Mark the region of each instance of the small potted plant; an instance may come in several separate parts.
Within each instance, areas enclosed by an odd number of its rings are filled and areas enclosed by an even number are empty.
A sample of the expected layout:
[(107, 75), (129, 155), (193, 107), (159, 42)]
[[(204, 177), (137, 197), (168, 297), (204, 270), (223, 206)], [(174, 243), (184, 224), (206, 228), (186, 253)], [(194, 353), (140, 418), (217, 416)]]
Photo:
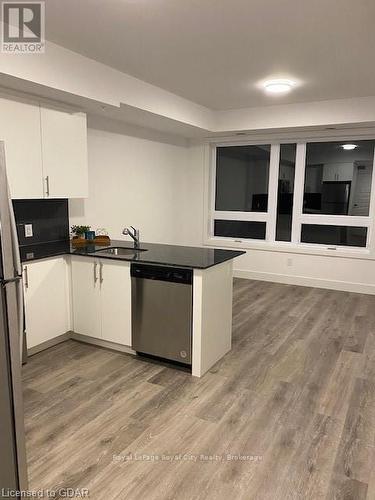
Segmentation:
[(73, 225), (71, 228), (71, 232), (74, 240), (75, 239), (85, 239), (85, 233), (88, 231), (90, 231), (91, 227), (87, 225)]

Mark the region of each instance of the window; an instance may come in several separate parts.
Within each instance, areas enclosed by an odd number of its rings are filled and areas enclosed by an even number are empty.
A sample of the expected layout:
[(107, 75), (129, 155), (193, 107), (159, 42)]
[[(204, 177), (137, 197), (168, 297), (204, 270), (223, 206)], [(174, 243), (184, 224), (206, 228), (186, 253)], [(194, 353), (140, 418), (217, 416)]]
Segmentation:
[(221, 211), (262, 212), (267, 212), (268, 198), (269, 171), (270, 153), (270, 145), (264, 146), (243, 146), (225, 147), (217, 148), (216, 187), (216, 201), (215, 206), (216, 210)]
[(370, 245), (370, 227), (373, 223), (372, 202), (374, 195), (372, 191), (375, 140), (318, 141), (314, 142), (253, 145), (222, 145), (215, 148), (214, 181), (210, 230), (209, 237), (239, 243), (244, 240), (267, 244), (317, 246), (333, 248), (349, 248), (368, 249)]
[(336, 226), (332, 225), (308, 225), (302, 224), (302, 230), (301, 241), (308, 243), (316, 243), (336, 246), (338, 245), (364, 247), (366, 246), (367, 231), (367, 227)]
[(215, 236), (232, 237), (236, 238), (240, 238), (265, 239), (266, 235), (266, 223), (264, 222), (245, 221), (229, 220), (215, 220), (214, 231)]
[(225, 238), (261, 240), (266, 240), (267, 222), (269, 215), (269, 190), (271, 145), (246, 145), (241, 146), (218, 147), (216, 151), (214, 217), (212, 228), (212, 235), (216, 237)]
[(375, 141), (356, 141), (354, 150), (344, 150), (342, 142), (308, 143), (306, 149), (306, 162), (303, 212), (330, 215), (352, 215), (369, 216), (369, 211), (374, 149)]

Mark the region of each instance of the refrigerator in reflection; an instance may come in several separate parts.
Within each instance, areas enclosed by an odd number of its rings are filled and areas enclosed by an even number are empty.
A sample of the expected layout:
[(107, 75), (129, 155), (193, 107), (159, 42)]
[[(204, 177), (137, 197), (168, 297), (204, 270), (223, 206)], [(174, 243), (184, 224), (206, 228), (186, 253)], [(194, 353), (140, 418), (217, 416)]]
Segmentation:
[(325, 214), (342, 215), (348, 215), (349, 207), (350, 190), (351, 186), (351, 182), (344, 182), (338, 181), (336, 182), (324, 182), (322, 186), (321, 209), (321, 213)]
[(22, 274), (14, 215), (7, 182), (4, 147), (4, 143), (0, 141), (0, 451), (1, 455), (0, 474), (0, 490), (25, 490), (27, 486), (27, 478), (24, 430), (24, 419), (21, 378), (21, 366), (24, 347), (23, 316)]

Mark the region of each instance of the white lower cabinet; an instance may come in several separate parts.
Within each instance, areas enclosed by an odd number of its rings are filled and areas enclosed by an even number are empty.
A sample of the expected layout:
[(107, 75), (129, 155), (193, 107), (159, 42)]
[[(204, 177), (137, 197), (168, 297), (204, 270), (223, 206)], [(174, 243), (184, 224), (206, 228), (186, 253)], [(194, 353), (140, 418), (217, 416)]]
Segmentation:
[(29, 349), (70, 331), (69, 285), (68, 276), (68, 264), (64, 257), (50, 259), (23, 264), (23, 275), (25, 306), (25, 315), (27, 346)]
[(99, 263), (102, 280), (101, 285), (101, 295), (102, 337), (105, 340), (129, 346), (131, 345), (131, 287), (130, 264), (126, 262), (119, 262), (101, 259)]
[(73, 328), (74, 332), (96, 338), (101, 338), (101, 322), (100, 299), (99, 263), (96, 259), (92, 259), (84, 257), (71, 257), (72, 287)]
[(74, 332), (80, 334), (108, 341), (127, 346), (131, 346), (131, 290), (130, 263), (105, 259), (97, 259), (85, 257), (71, 256), (72, 285), (73, 323)]

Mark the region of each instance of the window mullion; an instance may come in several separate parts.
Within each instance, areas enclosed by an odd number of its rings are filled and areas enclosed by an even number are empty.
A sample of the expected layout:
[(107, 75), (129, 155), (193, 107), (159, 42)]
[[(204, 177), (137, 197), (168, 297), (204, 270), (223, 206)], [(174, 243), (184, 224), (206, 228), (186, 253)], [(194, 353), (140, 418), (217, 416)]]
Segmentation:
[(292, 243), (300, 243), (301, 233), (301, 222), (303, 207), (304, 190), (305, 168), (306, 147), (306, 143), (297, 143), (296, 154), (295, 177), (293, 203), (292, 230)]
[(251, 212), (229, 211), (214, 211), (214, 219), (230, 220), (247, 221), (254, 221), (269, 222), (269, 214), (266, 212)]
[(266, 239), (269, 241), (275, 241), (276, 231), (277, 203), (278, 185), (279, 169), (280, 149), (280, 145), (271, 145), (270, 160), (269, 176), (268, 199), (268, 208), (269, 220), (267, 224), (266, 235)]
[(371, 218), (368, 216), (358, 216), (336, 215), (312, 214), (302, 214), (300, 219), (302, 224), (317, 225), (329, 225), (348, 226), (369, 227), (371, 223)]
[(373, 161), (372, 166), (373, 164), (372, 172), (371, 189), (370, 193), (369, 216), (371, 222), (368, 227), (366, 247), (372, 251), (374, 250), (374, 221), (375, 199), (375, 151), (374, 149)]

